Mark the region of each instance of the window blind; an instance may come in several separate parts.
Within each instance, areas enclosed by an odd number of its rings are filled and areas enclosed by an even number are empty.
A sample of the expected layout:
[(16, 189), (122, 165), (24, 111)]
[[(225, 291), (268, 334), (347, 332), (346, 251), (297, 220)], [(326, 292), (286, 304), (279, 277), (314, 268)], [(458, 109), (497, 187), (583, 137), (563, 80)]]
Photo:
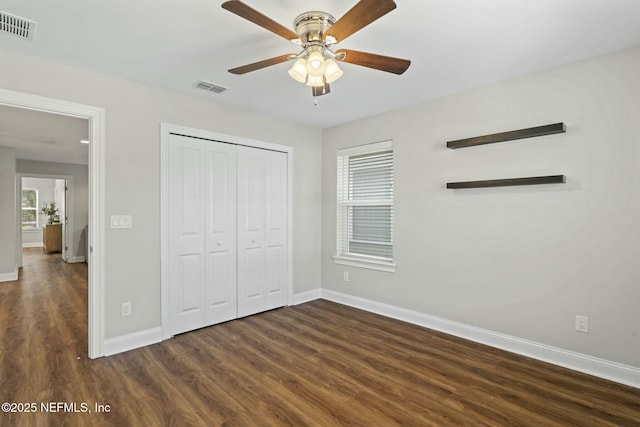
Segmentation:
[(393, 151), (387, 149), (383, 151), (369, 152), (339, 156), (338, 173), (338, 225), (339, 255), (353, 255), (380, 258), (391, 261), (393, 254)]

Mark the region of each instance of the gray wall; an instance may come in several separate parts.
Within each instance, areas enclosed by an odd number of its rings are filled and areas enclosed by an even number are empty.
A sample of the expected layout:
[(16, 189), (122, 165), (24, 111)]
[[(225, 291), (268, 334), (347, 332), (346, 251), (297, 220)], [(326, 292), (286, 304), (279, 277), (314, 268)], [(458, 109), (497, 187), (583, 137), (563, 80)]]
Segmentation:
[[(88, 188), (88, 167), (84, 165), (68, 164), (17, 159), (17, 172), (25, 174), (62, 175), (72, 177), (72, 196), (73, 228), (70, 232), (70, 239), (73, 243), (73, 253), (68, 254), (73, 262), (73, 258), (80, 259), (86, 256), (86, 248), (84, 230), (88, 224), (88, 215), (89, 197)], [(41, 204), (45, 201), (53, 201), (53, 193), (50, 200), (41, 200)], [(43, 219), (46, 221), (46, 217), (40, 217)]]
[[(637, 260), (640, 230), (640, 47), (603, 57), (539, 73), (325, 130), (323, 134), (323, 226), (322, 275), (325, 288), (629, 365), (640, 367), (640, 264)], [(395, 143), (395, 241), (396, 273), (387, 273), (335, 265), (331, 258), (335, 251), (336, 149), (389, 139)], [(565, 121), (568, 133), (456, 150), (445, 149), (445, 141), (558, 122)], [(466, 190), (446, 190), (445, 182), (566, 173), (567, 184)], [(590, 334), (574, 331), (576, 313), (590, 317)], [(350, 271), (350, 282), (343, 282), (343, 271)]]
[[(294, 201), (293, 248), (293, 280), (295, 293), (320, 288), (320, 247), (321, 131), (217, 103), (214, 95), (206, 99), (187, 96), (4, 50), (0, 50), (0, 64), (12, 64), (0, 74), (0, 87), (104, 108), (106, 112), (106, 178), (105, 213), (107, 220), (111, 214), (132, 214), (134, 227), (127, 230), (105, 229), (106, 284), (105, 335), (107, 339), (160, 326), (160, 123), (164, 122), (286, 145), (294, 147), (293, 197)], [(123, 301), (131, 301), (134, 308), (132, 316), (121, 317), (120, 306)], [(185, 87), (194, 82), (184, 82)]]
[(0, 147), (0, 280), (7, 280), (17, 272), (17, 260), (16, 255), (17, 233), (16, 204), (16, 176), (16, 169), (15, 150), (12, 148)]

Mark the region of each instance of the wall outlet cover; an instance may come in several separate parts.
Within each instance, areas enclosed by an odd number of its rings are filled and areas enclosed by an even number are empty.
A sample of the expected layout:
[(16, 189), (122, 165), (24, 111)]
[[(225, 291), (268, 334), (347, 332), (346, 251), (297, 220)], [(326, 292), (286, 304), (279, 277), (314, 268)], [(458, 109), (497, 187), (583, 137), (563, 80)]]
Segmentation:
[(576, 331), (586, 333), (588, 333), (589, 329), (589, 320), (588, 316), (576, 315), (575, 323), (575, 327)]

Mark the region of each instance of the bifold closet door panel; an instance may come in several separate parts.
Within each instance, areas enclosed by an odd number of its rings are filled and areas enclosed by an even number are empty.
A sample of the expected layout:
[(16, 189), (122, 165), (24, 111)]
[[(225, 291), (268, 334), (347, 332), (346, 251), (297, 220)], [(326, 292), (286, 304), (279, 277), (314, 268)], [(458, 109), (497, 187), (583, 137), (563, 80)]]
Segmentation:
[(237, 215), (236, 204), (236, 146), (229, 144), (208, 141), (204, 142), (206, 156), (205, 179), (206, 207), (205, 211), (206, 217), (205, 229), (206, 233), (206, 259), (205, 284), (206, 323), (209, 325), (235, 319), (237, 315), (237, 240), (236, 219)]
[(169, 182), (169, 265), (171, 324), (172, 335), (237, 318), (236, 265), (236, 146), (175, 135), (170, 136)]
[(205, 165), (201, 140), (171, 135), (169, 150), (169, 223), (169, 264), (171, 333), (175, 334), (202, 327), (205, 322), (205, 211)]
[(266, 172), (265, 176), (266, 194), (265, 206), (266, 218), (265, 230), (266, 250), (266, 309), (268, 310), (286, 305), (288, 288), (288, 237), (287, 233), (288, 227), (288, 193), (287, 158), (286, 153), (267, 151), (265, 155)]
[(238, 318), (286, 305), (287, 277), (287, 159), (286, 153), (243, 147), (238, 147), (238, 199), (237, 203), (238, 215)]

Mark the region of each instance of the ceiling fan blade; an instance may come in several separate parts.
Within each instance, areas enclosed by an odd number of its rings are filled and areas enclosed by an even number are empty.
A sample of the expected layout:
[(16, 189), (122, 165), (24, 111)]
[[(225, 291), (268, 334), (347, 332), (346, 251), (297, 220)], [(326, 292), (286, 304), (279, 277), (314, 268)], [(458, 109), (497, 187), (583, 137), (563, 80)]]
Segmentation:
[(392, 0), (360, 0), (357, 4), (352, 7), (349, 11), (335, 22), (326, 32), (324, 36), (325, 41), (328, 35), (333, 36), (339, 43), (348, 37), (396, 8), (396, 3)]
[(222, 3), (222, 8), (227, 10), (266, 29), (288, 40), (294, 40), (299, 38), (297, 34), (291, 30), (238, 0), (229, 0)]
[(336, 50), (337, 59), (341, 61), (396, 74), (402, 74), (407, 70), (411, 63), (410, 60), (392, 57), (345, 49)]
[(261, 69), (266, 67), (288, 61), (292, 56), (295, 57), (295, 54), (286, 54), (280, 56), (249, 64), (231, 69), (227, 70), (233, 74), (238, 74), (238, 75)]

